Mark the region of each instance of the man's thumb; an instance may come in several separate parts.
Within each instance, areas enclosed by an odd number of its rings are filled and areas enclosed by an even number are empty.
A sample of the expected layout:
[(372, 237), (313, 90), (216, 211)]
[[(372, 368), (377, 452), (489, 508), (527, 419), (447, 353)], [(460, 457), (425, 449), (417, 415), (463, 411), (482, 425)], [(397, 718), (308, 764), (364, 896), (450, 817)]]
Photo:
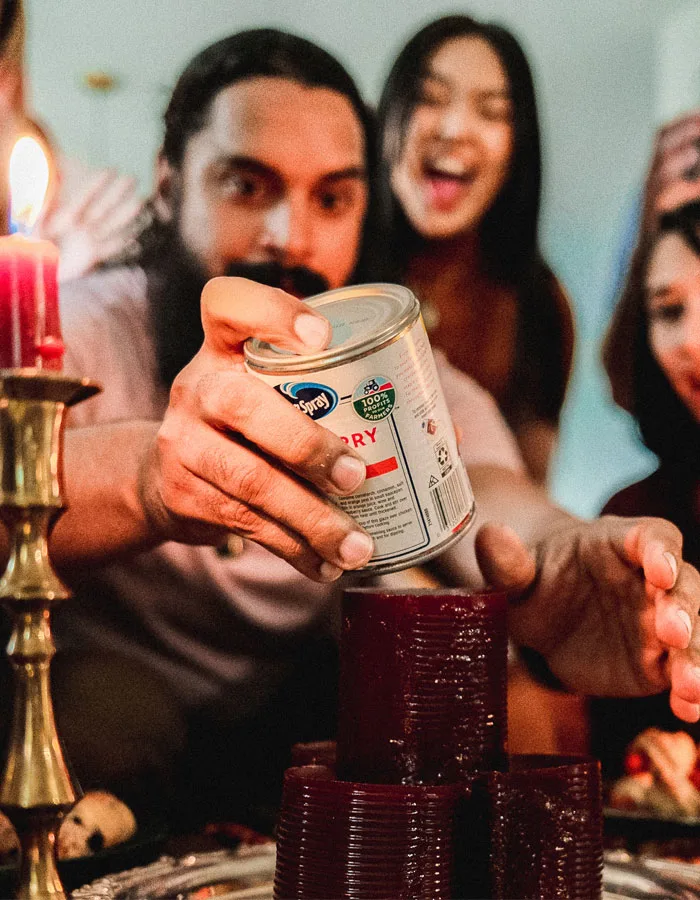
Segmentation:
[(492, 587), (512, 592), (522, 591), (531, 586), (536, 574), (535, 560), (516, 533), (509, 527), (495, 523), (487, 523), (480, 528), (475, 540), (475, 549), (478, 563), (485, 581)]

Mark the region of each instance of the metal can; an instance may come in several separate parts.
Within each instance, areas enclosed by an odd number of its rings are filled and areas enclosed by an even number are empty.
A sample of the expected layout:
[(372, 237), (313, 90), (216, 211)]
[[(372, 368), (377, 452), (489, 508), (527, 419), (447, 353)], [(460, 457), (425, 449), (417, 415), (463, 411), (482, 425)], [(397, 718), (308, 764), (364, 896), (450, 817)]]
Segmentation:
[(474, 519), (475, 507), (471, 486), (457, 447), (457, 442), (416, 298), (407, 288), (390, 284), (370, 284), (337, 289), (308, 299), (307, 303), (330, 320), (333, 331), (330, 347), (313, 355), (296, 355), (254, 338), (245, 344), (246, 368), (272, 386), (295, 407), (328, 428), (361, 454), (367, 466), (367, 479), (353, 495), (333, 499), (375, 539), (375, 553), (363, 571), (380, 575), (423, 563), (449, 547)]

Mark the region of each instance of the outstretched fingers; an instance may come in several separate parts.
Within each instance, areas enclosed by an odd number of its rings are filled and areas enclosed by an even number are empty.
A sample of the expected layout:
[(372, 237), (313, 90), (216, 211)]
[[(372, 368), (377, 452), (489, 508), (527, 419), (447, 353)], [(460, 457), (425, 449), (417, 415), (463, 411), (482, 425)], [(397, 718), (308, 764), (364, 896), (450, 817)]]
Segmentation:
[(700, 575), (682, 559), (682, 536), (679, 530), (670, 523), (660, 519), (647, 518), (636, 523), (627, 534), (624, 544), (625, 552), (631, 565), (642, 567), (646, 581), (647, 592), (655, 605), (655, 623), (657, 639), (668, 647), (682, 650), (688, 647), (695, 630), (700, 606)]
[[(671, 708), (679, 718), (692, 722), (700, 720), (700, 622), (696, 611), (692, 621), (691, 637), (685, 648), (671, 651)], [(682, 599), (688, 596), (693, 597), (700, 593), (700, 574), (687, 563), (683, 563), (679, 572), (675, 590), (682, 595)], [(695, 600), (690, 600), (685, 606), (691, 608)]]

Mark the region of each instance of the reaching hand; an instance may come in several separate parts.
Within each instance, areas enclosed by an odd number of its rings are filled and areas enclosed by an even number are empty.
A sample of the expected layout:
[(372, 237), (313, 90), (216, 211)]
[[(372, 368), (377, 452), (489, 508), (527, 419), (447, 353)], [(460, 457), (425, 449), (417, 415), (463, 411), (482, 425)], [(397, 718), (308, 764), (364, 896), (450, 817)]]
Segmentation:
[(477, 537), (477, 555), (486, 580), (515, 592), (510, 615), (510, 631), (515, 640), (542, 653), (552, 672), (568, 687), (586, 694), (628, 696), (657, 693), (671, 686), (671, 707), (678, 717), (692, 722), (700, 719), (700, 629), (697, 622), (700, 605), (700, 574), (682, 559), (682, 537), (676, 528), (664, 520), (649, 518), (628, 519), (606, 516), (588, 524), (570, 518), (534, 547), (531, 555), (512, 530), (491, 524), (485, 525)]
[(59, 249), (59, 281), (66, 281), (85, 274), (125, 249), (133, 234), (134, 225), (143, 205), (137, 191), (134, 179), (120, 175), (111, 169), (93, 173), (81, 182), (81, 188), (69, 202), (48, 213), (37, 225), (37, 234), (56, 243)]
[(202, 317), (206, 339), (200, 351), (176, 379), (171, 390), (170, 403), (142, 477), (143, 502), (151, 518), (166, 537), (206, 544), (224, 533), (234, 533), (262, 544), (316, 581), (332, 581), (346, 569), (358, 568), (370, 558), (373, 548), (371, 538), (326, 496), (348, 494), (359, 487), (365, 476), (365, 463), (336, 436), (294, 408), (279, 394), (243, 368), (243, 342), (252, 335), (298, 353), (318, 351), (330, 340), (330, 323), (284, 292), (238, 278), (216, 278), (208, 283), (202, 295)]
[(654, 154), (646, 186), (646, 208), (645, 218), (648, 228), (653, 227), (656, 217), (692, 201), (700, 200), (700, 112), (695, 111), (669, 123), (658, 132)]

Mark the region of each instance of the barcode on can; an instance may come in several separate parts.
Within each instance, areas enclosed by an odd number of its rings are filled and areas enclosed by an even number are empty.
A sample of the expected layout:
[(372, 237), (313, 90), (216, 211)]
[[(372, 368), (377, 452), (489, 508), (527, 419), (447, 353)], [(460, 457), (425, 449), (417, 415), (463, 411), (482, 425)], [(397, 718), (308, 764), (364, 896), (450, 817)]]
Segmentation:
[(467, 514), (469, 506), (463, 477), (460, 469), (456, 468), (435, 487), (430, 491), (435, 511), (439, 522), (442, 529), (451, 529), (460, 523)]

